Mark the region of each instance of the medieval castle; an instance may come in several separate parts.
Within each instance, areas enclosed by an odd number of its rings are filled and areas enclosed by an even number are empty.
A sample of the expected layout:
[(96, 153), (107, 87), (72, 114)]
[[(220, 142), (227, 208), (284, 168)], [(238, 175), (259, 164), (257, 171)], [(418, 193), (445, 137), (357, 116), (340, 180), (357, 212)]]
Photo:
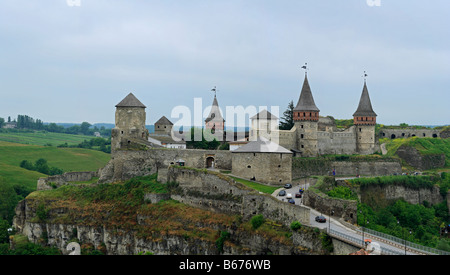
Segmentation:
[[(196, 168), (214, 168), (231, 170), (234, 175), (271, 184), (287, 183), (292, 181), (292, 156), (311, 157), (327, 154), (372, 154), (378, 150), (375, 133), (376, 115), (372, 108), (367, 86), (365, 80), (357, 111), (353, 114), (354, 120), (354, 125), (344, 130), (339, 130), (330, 117), (320, 117), (306, 74), (298, 102), (293, 111), (294, 126), (289, 130), (278, 130), (277, 118), (265, 109), (251, 118), (251, 131), (241, 140), (233, 140), (229, 151), (217, 150), (210, 150), (206, 153), (201, 150), (189, 149), (180, 145), (185, 142), (179, 132), (172, 129), (173, 124), (164, 116), (155, 123), (155, 133), (150, 135), (145, 126), (146, 115), (145, 106), (131, 93), (116, 105), (115, 126), (112, 130), (111, 143), (112, 153), (126, 149), (141, 150), (171, 148), (176, 152), (169, 157), (166, 152), (160, 156), (152, 156), (161, 167), (166, 167), (171, 164), (179, 163)], [(205, 129), (209, 129), (213, 135), (224, 137), (225, 121), (222, 116), (215, 94), (211, 110), (205, 121)], [(177, 134), (181, 141), (174, 139)]]
[[(357, 110), (353, 113), (354, 125), (344, 130), (339, 130), (330, 117), (319, 117), (320, 110), (315, 104), (312, 92), (306, 74), (298, 102), (293, 111), (294, 126), (289, 130), (278, 130), (278, 118), (265, 109), (251, 118), (251, 131), (241, 140), (234, 140), (230, 143), (240, 144), (230, 150), (235, 149), (262, 138), (269, 140), (290, 151), (297, 156), (311, 157), (328, 154), (371, 154), (377, 151), (375, 132), (376, 114), (373, 110), (370, 99), (367, 86), (365, 81)], [(149, 141), (154, 145), (162, 145), (162, 143), (156, 144), (155, 139), (167, 144), (176, 143), (173, 138), (177, 131), (172, 131), (173, 124), (164, 116), (155, 123), (155, 134), (150, 135), (145, 127), (146, 107), (131, 93), (116, 105), (115, 127), (112, 132), (112, 150), (119, 149), (124, 142), (128, 144), (138, 141)], [(205, 129), (210, 129), (211, 133), (217, 136), (223, 135), (225, 127), (225, 121), (221, 113), (217, 99), (215, 94), (209, 116), (205, 120)], [(168, 147), (172, 148), (186, 148), (184, 147)]]

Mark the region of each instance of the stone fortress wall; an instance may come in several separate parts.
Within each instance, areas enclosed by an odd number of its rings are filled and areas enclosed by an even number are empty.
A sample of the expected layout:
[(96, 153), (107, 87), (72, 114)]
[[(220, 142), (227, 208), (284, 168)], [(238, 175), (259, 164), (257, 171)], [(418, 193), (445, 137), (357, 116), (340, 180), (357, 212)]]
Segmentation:
[(58, 175), (46, 177), (39, 178), (37, 184), (37, 191), (42, 190), (48, 190), (60, 187), (60, 186), (73, 184), (77, 182), (88, 181), (92, 180), (94, 177), (98, 177), (98, 171), (90, 171), (86, 172), (68, 172), (61, 174), (63, 175)]
[(416, 136), (421, 138), (426, 137), (440, 137), (440, 130), (426, 129), (404, 128), (406, 129), (392, 129), (382, 128), (379, 133), (379, 137), (382, 138), (391, 138), (389, 139), (398, 138), (407, 138)]
[(265, 218), (283, 223), (288, 227), (294, 221), (298, 221), (304, 225), (309, 225), (309, 220), (310, 216), (309, 209), (299, 205), (293, 205), (279, 200), (268, 194), (263, 194), (234, 181), (230, 178), (219, 173), (203, 170), (171, 166), (168, 170), (166, 179), (158, 175), (158, 180), (162, 182), (177, 182), (183, 191), (180, 194), (172, 195), (172, 198), (186, 204), (196, 207), (217, 212), (235, 215), (242, 215), (243, 219), (247, 220), (255, 215), (262, 214)]

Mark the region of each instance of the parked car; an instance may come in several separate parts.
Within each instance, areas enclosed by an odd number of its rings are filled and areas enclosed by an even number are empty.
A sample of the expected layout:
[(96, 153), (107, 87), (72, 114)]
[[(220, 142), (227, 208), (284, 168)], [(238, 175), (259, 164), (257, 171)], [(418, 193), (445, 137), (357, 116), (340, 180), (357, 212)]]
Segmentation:
[(287, 193), (287, 199), (292, 199), (292, 194), (291, 193)]
[(295, 204), (295, 200), (293, 199), (289, 199), (288, 202), (292, 204)]
[(295, 196), (297, 198), (301, 198), (302, 196), (302, 194), (300, 193), (296, 193)]
[(284, 188), (288, 189), (292, 188), (292, 184), (288, 184), (290, 183), (286, 184), (285, 183)]
[(286, 191), (285, 190), (281, 190), (278, 194), (278, 196), (285, 196), (286, 195)]
[(325, 223), (326, 222), (326, 218), (322, 216), (317, 216), (315, 219), (315, 221), (321, 223)]

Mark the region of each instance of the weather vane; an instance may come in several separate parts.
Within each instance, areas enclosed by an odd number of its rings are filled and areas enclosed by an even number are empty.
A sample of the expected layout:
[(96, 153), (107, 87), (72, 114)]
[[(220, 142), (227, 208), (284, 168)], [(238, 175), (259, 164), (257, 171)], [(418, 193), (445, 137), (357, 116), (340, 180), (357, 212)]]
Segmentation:
[(215, 85), (213, 89), (211, 89), (212, 92), (213, 90), (216, 97), (216, 87)]
[(301, 67), (301, 68), (305, 70), (305, 76), (307, 73), (307, 69), (308, 71), (307, 67), (307, 63), (305, 63), (305, 65)]
[(363, 75), (364, 79), (365, 83), (366, 81), (366, 79), (368, 75), (365, 70)]

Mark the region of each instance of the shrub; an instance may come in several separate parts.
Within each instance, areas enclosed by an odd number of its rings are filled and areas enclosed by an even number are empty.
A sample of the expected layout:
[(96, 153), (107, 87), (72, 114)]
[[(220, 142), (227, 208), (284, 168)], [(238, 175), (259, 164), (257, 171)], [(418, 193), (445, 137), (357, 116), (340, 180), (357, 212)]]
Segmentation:
[(36, 215), (40, 221), (45, 221), (47, 219), (48, 215), (48, 211), (45, 207), (45, 205), (41, 203), (41, 204), (38, 205), (36, 211)]
[(220, 253), (221, 252), (222, 254), (223, 250), (223, 246), (225, 241), (230, 238), (230, 233), (226, 231), (220, 231), (220, 236), (216, 241), (216, 245)]
[(252, 217), (250, 223), (251, 221), (252, 228), (255, 229), (259, 228), (265, 221), (263, 216), (261, 215), (256, 215)]
[(291, 223), (290, 228), (295, 231), (296, 231), (302, 227), (301, 223), (299, 221), (295, 221)]

